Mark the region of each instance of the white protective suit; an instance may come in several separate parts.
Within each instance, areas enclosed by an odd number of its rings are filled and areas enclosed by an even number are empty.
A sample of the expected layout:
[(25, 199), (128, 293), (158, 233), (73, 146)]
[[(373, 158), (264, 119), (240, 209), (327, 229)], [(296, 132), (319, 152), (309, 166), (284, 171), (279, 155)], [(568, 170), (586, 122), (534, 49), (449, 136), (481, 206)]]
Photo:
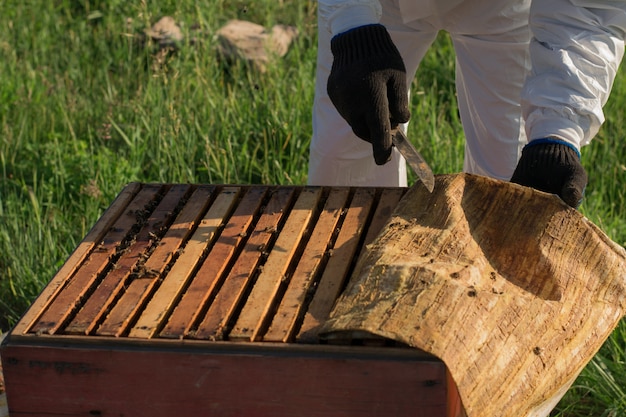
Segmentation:
[[(405, 162), (394, 149), (391, 161), (382, 166), (375, 165), (370, 144), (356, 137), (335, 109), (326, 92), (327, 79), (332, 65), (330, 41), (334, 35), (365, 24), (380, 23), (387, 28), (405, 63), (409, 86), (422, 59), (441, 29), (450, 34), (456, 52), (456, 84), (459, 109), (466, 137), (464, 171), (509, 181), (527, 137), (533, 139), (551, 136), (561, 138), (580, 148), (596, 134), (603, 121), (602, 107), (607, 99), (624, 50), (624, 29), (626, 25), (626, 1), (536, 0), (520, 0), (318, 0), (318, 54), (308, 181), (310, 185), (407, 186)], [(531, 75), (526, 79), (532, 61)], [(531, 30), (536, 38), (531, 42)]]
[(530, 22), (533, 37), (530, 47), (532, 70), (525, 83), (522, 94), (522, 105), (528, 137), (532, 139), (554, 136), (569, 142), (579, 149), (590, 142), (597, 133), (604, 121), (603, 108), (610, 94), (616, 74), (624, 54), (626, 31), (626, 0), (534, 0), (531, 7)]

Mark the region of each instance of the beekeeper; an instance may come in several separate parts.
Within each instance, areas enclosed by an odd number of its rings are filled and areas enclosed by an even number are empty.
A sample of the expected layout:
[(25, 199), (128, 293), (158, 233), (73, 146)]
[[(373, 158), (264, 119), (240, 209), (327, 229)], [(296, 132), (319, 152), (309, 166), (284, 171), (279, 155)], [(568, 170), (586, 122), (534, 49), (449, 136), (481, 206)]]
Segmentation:
[(464, 171), (515, 182), (560, 195), (571, 206), (579, 206), (588, 178), (580, 162), (580, 149), (594, 137), (604, 120), (602, 109), (608, 97), (624, 51), (624, 33), (626, 29), (626, 2), (617, 0), (586, 1), (575, 0), (318, 0), (319, 41), (308, 183), (314, 185), (407, 186), (406, 164), (391, 144), (390, 130), (409, 121), (408, 89), (420, 62), (441, 29), (449, 32), (456, 54), (456, 86), (459, 110), (466, 137)]

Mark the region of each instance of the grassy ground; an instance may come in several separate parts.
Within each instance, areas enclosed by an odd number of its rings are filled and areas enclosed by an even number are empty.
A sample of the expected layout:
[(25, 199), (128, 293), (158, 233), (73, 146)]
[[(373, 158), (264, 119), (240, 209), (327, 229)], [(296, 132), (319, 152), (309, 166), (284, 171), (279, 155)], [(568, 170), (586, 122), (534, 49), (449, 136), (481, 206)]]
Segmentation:
[[(306, 177), (316, 46), (316, 2), (271, 0), (194, 2), (190, 0), (152, 2), (140, 1), (5, 0), (0, 17), (0, 175), (0, 331), (6, 331), (15, 322), (126, 183), (133, 181), (161, 182), (304, 184)], [(436, 173), (460, 172), (463, 156), (463, 134), (457, 114), (454, 90), (454, 59), (449, 41), (444, 34), (424, 61), (412, 96), (414, 116), (409, 133)], [(626, 148), (622, 142), (626, 129), (622, 110), (626, 103), (626, 72), (621, 71), (607, 109), (607, 122), (593, 144), (583, 150), (583, 162), (591, 178), (582, 212), (621, 245), (626, 245)], [(623, 321), (553, 414), (563, 416), (626, 416), (626, 326)], [(301, 34), (287, 56), (260, 74), (241, 65), (227, 66), (216, 59), (214, 32), (231, 18), (250, 20), (268, 27), (279, 22), (297, 26)], [(163, 15), (174, 16), (187, 36), (198, 39), (193, 45), (184, 44), (176, 54), (160, 55), (151, 44), (142, 44), (136, 36)]]

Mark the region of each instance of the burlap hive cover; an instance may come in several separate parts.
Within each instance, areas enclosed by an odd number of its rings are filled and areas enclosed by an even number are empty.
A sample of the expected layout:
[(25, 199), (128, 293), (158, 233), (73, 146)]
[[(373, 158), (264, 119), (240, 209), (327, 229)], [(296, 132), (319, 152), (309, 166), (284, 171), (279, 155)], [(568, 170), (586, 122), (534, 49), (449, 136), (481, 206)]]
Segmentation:
[(338, 301), (322, 330), (326, 334), (348, 331), (367, 332), (402, 342), (436, 355), (446, 363), (457, 385), (468, 416), (546, 416), (623, 317), (626, 303), (626, 251), (610, 239), (579, 212), (566, 206), (558, 197), (509, 183), (467, 174), (437, 176), (435, 191), (431, 195), (420, 183), (408, 191), (382, 232), (359, 260), (348, 287)]

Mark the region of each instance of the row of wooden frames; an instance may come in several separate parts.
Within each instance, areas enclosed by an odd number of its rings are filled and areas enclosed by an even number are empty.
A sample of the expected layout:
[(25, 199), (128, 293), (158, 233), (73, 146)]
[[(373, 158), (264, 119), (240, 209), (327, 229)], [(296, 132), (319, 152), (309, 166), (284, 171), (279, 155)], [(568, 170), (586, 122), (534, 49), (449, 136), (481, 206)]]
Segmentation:
[(305, 187), (301, 186), (253, 186), (131, 183), (125, 187), (62, 267), (14, 331), (26, 335), (110, 336), (145, 339), (186, 339), (317, 343), (319, 330), (344, 286), (361, 251), (377, 236), (406, 190), (402, 188)]

